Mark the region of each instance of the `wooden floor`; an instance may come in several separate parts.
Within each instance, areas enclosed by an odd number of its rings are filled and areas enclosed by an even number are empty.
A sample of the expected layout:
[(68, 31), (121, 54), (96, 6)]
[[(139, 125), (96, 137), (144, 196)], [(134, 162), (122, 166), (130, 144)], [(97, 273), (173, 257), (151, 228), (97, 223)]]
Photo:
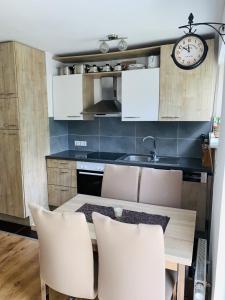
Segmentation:
[[(13, 234), (0, 231), (0, 300), (41, 300), (39, 272), (38, 247), (38, 241), (36, 240)], [(50, 290), (49, 293), (49, 300), (68, 300), (67, 296), (62, 295)], [(75, 299), (79, 300), (83, 299)]]
[[(38, 244), (37, 240), (34, 240), (13, 234), (0, 231), (0, 300), (41, 300), (39, 272), (38, 249)], [(59, 294), (53, 291), (50, 291), (50, 300), (67, 300), (68, 297)]]

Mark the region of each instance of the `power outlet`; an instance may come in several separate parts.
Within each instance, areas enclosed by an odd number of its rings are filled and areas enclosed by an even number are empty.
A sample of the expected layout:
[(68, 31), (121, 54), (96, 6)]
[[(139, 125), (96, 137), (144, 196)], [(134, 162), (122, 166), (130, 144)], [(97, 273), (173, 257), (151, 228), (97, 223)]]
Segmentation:
[(87, 145), (87, 141), (79, 141), (75, 140), (74, 143), (75, 146), (78, 147), (76, 146), (81, 147), (86, 147)]
[(87, 141), (81, 141), (81, 146), (86, 147), (87, 145)]

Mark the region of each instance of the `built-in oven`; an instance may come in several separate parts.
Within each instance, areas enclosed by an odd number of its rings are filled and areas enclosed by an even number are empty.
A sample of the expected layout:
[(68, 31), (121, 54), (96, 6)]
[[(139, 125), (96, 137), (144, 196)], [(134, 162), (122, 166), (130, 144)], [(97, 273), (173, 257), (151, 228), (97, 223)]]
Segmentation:
[(104, 169), (104, 164), (100, 163), (84, 162), (77, 162), (77, 190), (79, 194), (85, 194), (89, 195), (100, 196), (101, 194), (102, 181), (103, 177)]

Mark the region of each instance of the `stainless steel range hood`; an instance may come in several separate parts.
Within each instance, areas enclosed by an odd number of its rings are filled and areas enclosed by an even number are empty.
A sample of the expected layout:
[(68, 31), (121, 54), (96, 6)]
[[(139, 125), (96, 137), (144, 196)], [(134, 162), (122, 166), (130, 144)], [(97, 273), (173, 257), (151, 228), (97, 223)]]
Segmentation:
[(101, 100), (96, 103), (95, 104), (88, 107), (81, 113), (86, 114), (98, 116), (120, 116), (121, 114), (121, 103), (117, 100), (118, 88), (118, 82), (116, 77), (108, 77), (106, 78), (101, 78), (100, 81), (100, 89), (101, 91), (99, 97), (100, 97), (104, 100)]
[(117, 100), (102, 100), (97, 103), (87, 108), (83, 111), (83, 114), (90, 114), (98, 116), (113, 115), (119, 115), (121, 112), (121, 103)]

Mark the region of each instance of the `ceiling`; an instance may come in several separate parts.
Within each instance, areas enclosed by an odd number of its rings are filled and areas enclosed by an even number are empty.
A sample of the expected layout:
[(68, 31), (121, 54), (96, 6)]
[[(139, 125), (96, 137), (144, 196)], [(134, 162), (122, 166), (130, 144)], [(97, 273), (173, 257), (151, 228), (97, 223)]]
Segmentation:
[[(211, 21), (221, 21), (224, 4), (224, 0), (174, 0), (170, 1), (166, 0), (78, 0), (0, 0), (0, 41), (15, 40), (46, 51), (55, 54), (83, 52), (97, 50), (99, 45), (98, 40), (111, 33), (115, 33), (124, 36), (128, 36), (128, 42), (129, 46), (173, 39), (180, 36), (183, 32), (177, 28), (180, 25), (186, 24), (189, 13), (193, 12), (196, 22)], [(198, 31), (200, 33), (210, 33), (209, 28), (205, 27)]]

